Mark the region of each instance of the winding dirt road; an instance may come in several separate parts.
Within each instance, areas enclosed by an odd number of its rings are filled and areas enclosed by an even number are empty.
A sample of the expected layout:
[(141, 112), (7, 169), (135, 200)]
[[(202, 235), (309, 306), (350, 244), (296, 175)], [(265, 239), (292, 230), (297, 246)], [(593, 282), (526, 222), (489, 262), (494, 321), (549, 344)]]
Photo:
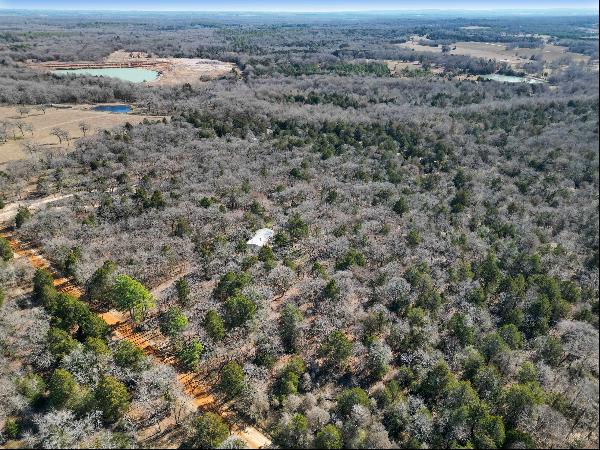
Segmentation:
[[(210, 410), (217, 412), (230, 422), (232, 432), (242, 440), (248, 448), (263, 448), (271, 445), (271, 440), (259, 430), (251, 426), (239, 426), (234, 413), (225, 406), (219, 404), (210, 391), (210, 387), (199, 373), (178, 370), (177, 380), (181, 383), (185, 391), (189, 396), (190, 403), (195, 409)], [(176, 361), (169, 349), (168, 340), (158, 329), (141, 332), (135, 331), (133, 325), (124, 315), (117, 311), (112, 310), (98, 314), (112, 329), (112, 338), (116, 340), (126, 339), (141, 349), (152, 359), (157, 360), (163, 364), (174, 366)], [(46, 268), (54, 275), (54, 284), (59, 291), (71, 294), (79, 298), (83, 295), (83, 290), (70, 279), (64, 277), (52, 267), (49, 261), (36, 248), (25, 242), (20, 241), (13, 230), (9, 228), (0, 229), (0, 235), (9, 241), (16, 257), (25, 257), (34, 268)], [(38, 209), (48, 204), (70, 196), (55, 195), (32, 201), (26, 201), (7, 205), (0, 214), (0, 224), (5, 224), (13, 220), (19, 206), (27, 205), (31, 210)], [(167, 286), (159, 286), (159, 291)]]

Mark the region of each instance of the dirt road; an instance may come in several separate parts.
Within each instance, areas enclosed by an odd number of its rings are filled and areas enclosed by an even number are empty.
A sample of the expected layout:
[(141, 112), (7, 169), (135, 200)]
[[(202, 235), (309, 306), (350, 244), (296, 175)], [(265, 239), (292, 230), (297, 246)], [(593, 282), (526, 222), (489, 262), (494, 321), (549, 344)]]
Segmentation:
[(0, 212), (0, 224), (11, 222), (15, 217), (20, 206), (26, 207), (31, 211), (39, 210), (46, 205), (67, 198), (72, 197), (72, 194), (53, 194), (53, 195), (39, 199), (31, 200), (24, 200), (6, 205)]
[[(211, 409), (217, 411), (231, 423), (232, 432), (242, 440), (248, 448), (260, 448), (269, 446), (271, 442), (267, 436), (253, 426), (237, 426), (234, 412), (224, 407), (220, 407), (214, 396), (210, 393), (210, 388), (199, 374), (194, 372), (186, 372), (178, 370), (177, 380), (181, 383), (195, 409)], [(137, 332), (130, 321), (118, 311), (111, 310), (98, 315), (112, 328), (112, 338), (117, 340), (126, 339), (141, 349), (152, 359), (157, 360), (164, 364), (175, 365), (175, 360), (168, 350), (168, 339), (157, 330), (151, 330), (143, 332)], [(58, 290), (79, 297), (84, 293), (72, 280), (62, 276), (52, 268), (48, 260), (35, 248), (26, 243), (20, 241), (12, 230), (5, 228), (0, 231), (0, 235), (8, 239), (16, 256), (27, 258), (31, 265), (36, 268), (46, 268), (51, 271), (54, 277), (54, 283)], [(11, 204), (6, 206), (0, 219), (0, 225), (13, 218), (20, 204)], [(27, 203), (30, 208), (38, 208), (44, 205), (69, 196), (52, 196)]]

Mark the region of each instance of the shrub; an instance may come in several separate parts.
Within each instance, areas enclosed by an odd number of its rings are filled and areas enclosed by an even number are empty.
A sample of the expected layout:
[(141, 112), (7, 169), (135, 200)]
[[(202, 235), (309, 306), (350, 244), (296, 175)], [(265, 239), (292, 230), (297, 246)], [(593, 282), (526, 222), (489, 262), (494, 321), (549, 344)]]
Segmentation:
[(129, 408), (130, 397), (125, 385), (112, 376), (104, 376), (100, 381), (95, 390), (94, 395), (96, 406), (102, 413), (104, 421), (111, 423), (116, 422), (126, 413)]
[(86, 284), (86, 300), (93, 302), (110, 302), (113, 288), (114, 279), (113, 275), (117, 268), (114, 262), (110, 261), (105, 261), (102, 266), (95, 271)]
[(524, 341), (522, 334), (514, 324), (507, 324), (500, 327), (499, 333), (502, 338), (507, 344), (513, 350), (522, 348)]
[(419, 392), (426, 400), (434, 401), (443, 395), (447, 391), (448, 387), (452, 385), (455, 380), (454, 376), (445, 362), (441, 361), (435, 366), (429, 370), (419, 385)]
[(241, 295), (235, 295), (226, 300), (224, 307), (226, 313), (225, 320), (229, 328), (239, 327), (243, 325), (254, 317), (256, 310), (256, 304), (245, 296)]
[(11, 247), (9, 241), (2, 237), (0, 237), (0, 258), (1, 260), (6, 262), (12, 259), (13, 257), (13, 252)]
[(342, 416), (346, 418), (351, 414), (352, 410), (355, 405), (360, 405), (369, 408), (371, 404), (367, 392), (360, 388), (356, 387), (357, 388), (350, 388), (343, 391), (338, 397), (336, 406), (338, 413)]
[(230, 398), (234, 397), (240, 394), (245, 385), (245, 376), (241, 367), (234, 361), (229, 361), (223, 368), (221, 372), (219, 386), (226, 396)]
[(46, 390), (46, 384), (44, 380), (40, 375), (32, 373), (28, 373), (16, 381), (16, 386), (19, 393), (27, 398), (30, 403), (35, 403), (42, 398)]
[(487, 295), (486, 290), (479, 286), (473, 289), (469, 292), (468, 297), (469, 301), (474, 304), (480, 306), (485, 304), (487, 299)]
[(335, 368), (341, 368), (352, 353), (352, 344), (345, 334), (338, 330), (337, 330), (330, 333), (319, 349), (319, 354), (327, 360), (327, 364)]
[(301, 333), (299, 325), (303, 318), (302, 315), (297, 306), (291, 303), (287, 303), (283, 308), (281, 316), (281, 323), (280, 334), (282, 343), (286, 351), (293, 353), (297, 351), (298, 341)]
[(321, 449), (343, 449), (343, 438), (340, 430), (336, 426), (332, 424), (325, 425), (317, 434), (315, 441), (315, 447)]
[(251, 279), (250, 275), (244, 272), (227, 272), (220, 280), (213, 292), (213, 296), (218, 300), (225, 300), (229, 297), (239, 293), (246, 286), (250, 284)]
[(217, 448), (229, 437), (229, 428), (218, 414), (207, 412), (194, 419), (192, 426), (194, 430), (194, 434), (191, 440), (191, 444), (193, 448)]
[(366, 263), (366, 259), (362, 253), (355, 249), (349, 249), (342, 259), (338, 261), (336, 265), (336, 269), (341, 270), (347, 270), (354, 265), (359, 266), (364, 266)]
[(323, 289), (323, 296), (326, 298), (330, 299), (334, 299), (338, 297), (340, 293), (340, 289), (337, 285), (336, 281), (334, 280), (330, 280), (325, 286)]
[(206, 314), (204, 321), (204, 327), (207, 333), (213, 340), (217, 341), (222, 340), (225, 334), (224, 323), (221, 317), (216, 310), (209, 310)]
[(179, 307), (171, 307), (167, 311), (161, 315), (159, 327), (162, 333), (168, 337), (173, 338), (181, 334), (185, 329), (188, 325), (188, 320)]
[(175, 286), (177, 294), (178, 302), (180, 305), (184, 306), (188, 304), (190, 291), (189, 284), (185, 278), (180, 278), (175, 282)]
[(467, 324), (465, 315), (460, 313), (455, 313), (452, 317), (449, 322), (448, 327), (451, 332), (458, 340), (462, 346), (471, 345), (473, 344), (475, 337), (475, 328)]
[(17, 439), (20, 433), (20, 426), (16, 419), (11, 418), (7, 418), (5, 422), (4, 427), (4, 432), (6, 436), (10, 439)]
[(295, 414), (285, 425), (278, 427), (274, 435), (274, 443), (281, 448), (307, 448), (309, 444), (309, 439), (308, 435), (309, 431), (308, 419), (302, 414)]
[(68, 252), (62, 264), (62, 270), (67, 277), (76, 277), (76, 266), (79, 261), (81, 257), (81, 252), (79, 248), (75, 247)]
[(113, 354), (113, 359), (118, 366), (136, 371), (140, 371), (144, 368), (146, 360), (144, 352), (139, 348), (129, 341), (125, 340), (121, 340), (116, 345)]
[(537, 382), (530, 382), (525, 384), (514, 384), (505, 392), (504, 399), (505, 416), (513, 425), (517, 422), (523, 413), (528, 413), (534, 406), (542, 404), (544, 400), (544, 393), (543, 391)]
[(40, 304), (47, 304), (49, 299), (56, 293), (53, 282), (53, 276), (48, 270), (44, 269), (36, 269), (33, 279), (33, 297), (36, 302)]
[(400, 197), (395, 203), (393, 206), (393, 211), (397, 214), (401, 216), (405, 214), (409, 210), (408, 203), (404, 197)]
[(71, 373), (63, 369), (56, 369), (53, 373), (48, 384), (48, 399), (49, 403), (52, 407), (59, 408), (66, 406), (72, 403), (76, 396), (78, 389), (78, 385)]
[(182, 365), (188, 370), (193, 371), (198, 371), (199, 365), (204, 348), (203, 344), (196, 339), (191, 340), (187, 341), (180, 344), (176, 351), (177, 357)]
[(521, 384), (525, 384), (536, 381), (538, 375), (537, 370), (533, 363), (529, 361), (525, 361), (521, 366), (517, 374), (517, 379)]
[(121, 311), (129, 311), (130, 317), (135, 321), (140, 321), (144, 319), (147, 314), (148, 310), (155, 306), (155, 300), (148, 290), (137, 280), (126, 275), (119, 275), (115, 281), (112, 298), (116, 308)]
[(21, 228), (24, 223), (31, 218), (31, 212), (25, 207), (19, 207), (17, 213), (15, 217), (15, 227), (17, 228)]
[(468, 190), (462, 188), (457, 190), (455, 195), (450, 202), (451, 209), (453, 213), (459, 213), (463, 212), (468, 205), (470, 198), (470, 194)]
[(407, 240), (407, 242), (410, 247), (417, 247), (421, 242), (421, 236), (420, 234), (417, 230), (413, 229), (408, 233)]
[(70, 334), (63, 330), (52, 326), (48, 331), (47, 340), (47, 344), (50, 351), (56, 358), (61, 359), (73, 351), (80, 343), (71, 337)]
[(495, 252), (490, 251), (486, 257), (478, 267), (476, 272), (478, 277), (484, 285), (488, 290), (495, 290), (501, 278), (501, 274)]
[(291, 394), (297, 394), (299, 382), (301, 376), (305, 370), (305, 366), (303, 360), (299, 357), (293, 357), (288, 363), (283, 370), (274, 386), (274, 393), (280, 397), (285, 397)]
[(84, 345), (86, 350), (91, 352), (97, 355), (110, 355), (110, 350), (107, 344), (104, 339), (99, 338), (95, 337), (88, 337), (86, 340)]
[(570, 281), (561, 281), (560, 286), (560, 290), (562, 298), (569, 302), (573, 304), (578, 302), (581, 300), (581, 296), (582, 292), (580, 287), (574, 282)]
[(308, 236), (309, 231), (308, 224), (302, 220), (299, 214), (295, 213), (290, 216), (288, 220), (286, 227), (289, 235), (292, 240), (296, 241)]
[(540, 355), (543, 360), (548, 364), (552, 366), (557, 366), (561, 362), (563, 355), (563, 349), (561, 341), (556, 337), (552, 336), (548, 336), (545, 341), (540, 351)]
[(509, 351), (509, 347), (506, 343), (498, 333), (490, 333), (483, 338), (480, 345), (481, 351), (486, 358), (488, 362), (495, 360), (501, 357)]

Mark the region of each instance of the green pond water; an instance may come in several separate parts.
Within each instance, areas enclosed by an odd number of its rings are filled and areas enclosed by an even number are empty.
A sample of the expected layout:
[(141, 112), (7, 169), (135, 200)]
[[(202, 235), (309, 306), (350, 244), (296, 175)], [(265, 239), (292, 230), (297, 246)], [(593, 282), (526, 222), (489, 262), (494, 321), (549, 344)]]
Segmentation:
[(61, 76), (70, 75), (100, 76), (115, 78), (130, 82), (137, 83), (156, 80), (158, 77), (158, 72), (141, 68), (97, 68), (95, 69), (66, 69), (56, 70), (51, 73)]
[(482, 78), (487, 80), (491, 80), (500, 82), (517, 83), (528, 83), (533, 84), (538, 83), (542, 83), (542, 81), (526, 77), (511, 76), (498, 74), (491, 74), (489, 75), (483, 75)]

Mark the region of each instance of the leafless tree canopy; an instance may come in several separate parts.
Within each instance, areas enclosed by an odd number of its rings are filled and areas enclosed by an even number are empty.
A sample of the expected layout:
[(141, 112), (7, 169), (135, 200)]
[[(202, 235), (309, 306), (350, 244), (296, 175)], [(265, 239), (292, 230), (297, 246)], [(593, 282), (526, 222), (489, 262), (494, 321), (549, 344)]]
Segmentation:
[[(30, 446), (135, 446), (151, 426), (158, 434), (176, 426), (179, 446), (239, 445), (214, 416), (194, 414), (175, 374), (194, 371), (219, 404), (230, 404), (232, 419), (253, 424), (282, 448), (594, 447), (598, 445), (598, 76), (590, 63), (529, 61), (526, 73), (548, 71), (546, 83), (504, 83), (476, 80), (476, 75), (513, 72), (505, 62), (440, 53), (413, 52), (396, 45), (415, 35), (428, 37), (425, 43), (448, 50), (458, 41), (502, 43), (517, 48), (539, 48), (542, 35), (574, 52), (598, 59), (598, 16), (477, 18), (325, 16), (146, 15), (125, 14), (100, 18), (58, 14), (0, 17), (0, 103), (11, 104), (134, 102), (141, 111), (166, 116), (93, 134), (93, 122), (78, 124), (83, 136), (65, 153), (13, 162), (0, 171), (0, 200), (7, 205), (28, 192), (30, 200), (58, 193), (69, 197), (21, 214), (15, 236), (39, 249), (58, 270), (86, 290), (80, 303), (61, 303), (21, 288), (34, 274), (22, 258), (0, 262), (0, 283), (5, 299), (0, 320), (0, 388), (0, 422), (3, 440), (15, 437)], [(106, 78), (57, 77), (22, 66), (26, 60), (98, 60), (116, 49), (166, 56), (211, 58), (235, 62), (239, 70), (221, 79), (171, 87), (148, 87)], [(113, 308), (133, 316), (135, 331), (159, 342), (165, 365), (144, 358), (99, 333), (94, 342), (87, 315)], [(437, 74), (425, 68), (411, 76), (391, 76), (386, 60), (416, 61), (444, 69)], [(261, 228), (271, 228), (276, 234), (265, 248), (248, 248), (247, 241)], [(15, 121), (0, 124), (0, 152), (3, 139), (28, 132)], [(128, 298), (114, 296), (129, 287), (139, 303), (121, 306)], [(50, 132), (63, 147), (71, 139), (63, 128)], [(78, 387), (66, 400), (59, 396), (58, 384)], [(26, 147), (32, 156), (42, 153), (37, 145)], [(207, 444), (209, 427), (219, 439)], [(110, 389), (114, 405), (101, 401)]]

